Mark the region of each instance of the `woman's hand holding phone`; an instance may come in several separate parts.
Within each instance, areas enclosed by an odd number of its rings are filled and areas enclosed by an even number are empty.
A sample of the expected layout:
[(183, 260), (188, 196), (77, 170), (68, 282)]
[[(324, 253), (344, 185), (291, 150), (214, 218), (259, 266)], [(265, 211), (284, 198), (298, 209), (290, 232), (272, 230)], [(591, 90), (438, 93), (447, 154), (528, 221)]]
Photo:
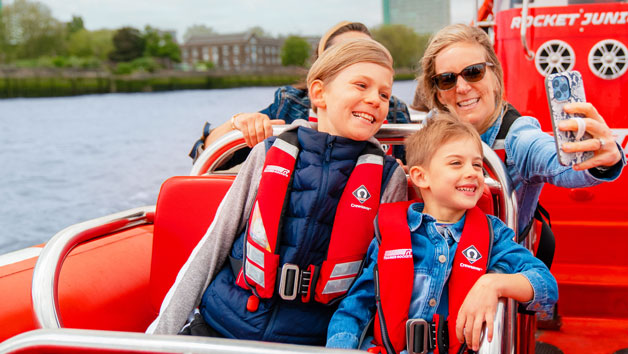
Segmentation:
[(563, 165), (572, 166), (574, 170), (584, 170), (595, 167), (611, 167), (621, 159), (621, 154), (615, 142), (610, 129), (592, 104), (586, 102), (582, 77), (578, 71), (567, 71), (546, 76), (546, 89), (559, 162)]
[[(593, 157), (572, 166), (575, 170), (584, 170), (601, 166), (610, 167), (616, 164), (621, 158), (621, 154), (616, 144), (611, 130), (593, 105), (587, 102), (578, 102), (573, 103), (565, 104), (563, 108), (566, 114), (579, 114), (587, 118), (579, 118), (584, 121), (585, 129), (591, 136), (592, 138), (576, 142), (569, 142), (565, 143), (561, 146), (562, 150), (569, 153), (593, 151)], [(561, 131), (578, 131), (578, 125), (577, 120), (572, 118), (558, 123), (558, 129)]]

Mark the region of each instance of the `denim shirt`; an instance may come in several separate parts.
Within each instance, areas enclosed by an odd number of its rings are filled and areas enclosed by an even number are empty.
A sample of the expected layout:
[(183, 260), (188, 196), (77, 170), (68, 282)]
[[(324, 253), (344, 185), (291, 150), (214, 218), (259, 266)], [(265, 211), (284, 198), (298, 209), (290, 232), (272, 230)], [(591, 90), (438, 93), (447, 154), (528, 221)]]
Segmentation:
[[(452, 269), (454, 256), (464, 225), (465, 217), (454, 224), (447, 226), (453, 238), (450, 247), (445, 237), (436, 229), (436, 220), (429, 215), (422, 213), (423, 203), (414, 203), (408, 209), (407, 216), (411, 237), (415, 276), (409, 313), (409, 318), (421, 318), (431, 322), (435, 313), (446, 316), (448, 311), (447, 283)], [(520, 273), (528, 279), (534, 291), (534, 298), (525, 305), (528, 310), (539, 311), (549, 311), (558, 298), (558, 290), (556, 281), (544, 264), (523, 247), (513, 241), (514, 232), (497, 218), (489, 215), (494, 231), (494, 239), (487, 270), (491, 272), (511, 274)], [(379, 245), (378, 240), (373, 240), (370, 244), (364, 269), (340, 304), (333, 316), (328, 327), (327, 347), (342, 348), (357, 348), (359, 339), (375, 312), (375, 304), (373, 270), (377, 260)], [(448, 261), (442, 264), (438, 261), (439, 255), (446, 255)], [(436, 305), (430, 306), (430, 299), (437, 300)]]
[[(506, 169), (511, 179), (515, 190), (519, 208), (518, 225), (519, 231), (523, 230), (533, 217), (543, 185), (549, 183), (559, 187), (572, 188), (590, 187), (605, 182), (617, 179), (626, 163), (623, 149), (618, 145), (622, 158), (618, 163), (605, 172), (601, 172), (595, 168), (584, 171), (575, 171), (569, 166), (564, 166), (559, 163), (554, 138), (541, 130), (539, 122), (535, 118), (523, 115), (514, 121), (504, 141), (506, 154)], [(502, 122), (501, 116), (481, 137), (483, 142), (494, 148), (494, 144)]]

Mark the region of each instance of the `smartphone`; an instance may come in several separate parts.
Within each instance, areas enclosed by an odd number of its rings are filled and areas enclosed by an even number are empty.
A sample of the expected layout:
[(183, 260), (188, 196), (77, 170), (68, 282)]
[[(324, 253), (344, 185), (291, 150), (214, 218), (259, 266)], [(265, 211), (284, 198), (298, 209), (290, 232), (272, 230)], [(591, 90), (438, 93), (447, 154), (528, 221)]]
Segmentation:
[(578, 139), (575, 131), (562, 131), (557, 128), (560, 121), (577, 117), (585, 117), (580, 114), (568, 114), (563, 110), (563, 106), (568, 103), (575, 102), (585, 102), (585, 96), (582, 77), (578, 71), (567, 71), (546, 76), (545, 81), (546, 90), (549, 106), (551, 119), (558, 157), (561, 165), (568, 166), (580, 163), (594, 156), (593, 151), (570, 153), (564, 152), (561, 148), (562, 144), (566, 143), (591, 139), (591, 135), (585, 132), (583, 136)]

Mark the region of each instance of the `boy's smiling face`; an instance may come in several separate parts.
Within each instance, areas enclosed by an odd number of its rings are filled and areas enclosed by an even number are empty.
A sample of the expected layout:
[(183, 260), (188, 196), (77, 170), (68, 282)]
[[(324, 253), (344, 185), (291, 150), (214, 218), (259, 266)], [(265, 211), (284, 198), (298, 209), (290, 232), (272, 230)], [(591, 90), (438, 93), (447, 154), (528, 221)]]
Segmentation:
[(484, 183), (482, 154), (478, 143), (469, 137), (453, 137), (437, 149), (426, 167), (420, 166), (413, 166), (410, 170), (410, 176), (414, 184), (420, 188), (425, 204), (424, 212), (443, 222), (457, 222), (467, 210), (475, 206), (482, 194), (484, 187)]
[(367, 140), (378, 131), (386, 117), (388, 111), (393, 79), (393, 74), (391, 70), (378, 64), (367, 62), (360, 62), (349, 66), (340, 71), (337, 75), (326, 83), (316, 80), (312, 85), (310, 94), (313, 102), (317, 107), (318, 111), (319, 131), (360, 141)]

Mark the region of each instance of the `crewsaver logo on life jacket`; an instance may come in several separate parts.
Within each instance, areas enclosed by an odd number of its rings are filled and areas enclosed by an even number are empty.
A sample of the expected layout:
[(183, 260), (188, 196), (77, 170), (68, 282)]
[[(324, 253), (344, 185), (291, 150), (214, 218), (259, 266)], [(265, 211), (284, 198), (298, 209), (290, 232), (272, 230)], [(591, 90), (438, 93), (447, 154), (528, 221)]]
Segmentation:
[(355, 196), (358, 201), (362, 204), (368, 200), (371, 196), (369, 192), (365, 186), (363, 184), (351, 193)]
[(476, 246), (471, 245), (463, 251), (462, 252), (462, 253), (469, 262), (471, 264), (472, 264), (479, 260), (482, 256), (479, 252), (475, 247)]
[(264, 170), (263, 172), (265, 173), (270, 172), (268, 173), (273, 173), (281, 175), (285, 177), (288, 177), (290, 173), (290, 170), (280, 166), (274, 165), (267, 165)]
[(383, 259), (384, 260), (399, 259), (412, 258), (412, 251), (409, 247), (408, 249), (399, 249), (389, 250), (385, 251)]

